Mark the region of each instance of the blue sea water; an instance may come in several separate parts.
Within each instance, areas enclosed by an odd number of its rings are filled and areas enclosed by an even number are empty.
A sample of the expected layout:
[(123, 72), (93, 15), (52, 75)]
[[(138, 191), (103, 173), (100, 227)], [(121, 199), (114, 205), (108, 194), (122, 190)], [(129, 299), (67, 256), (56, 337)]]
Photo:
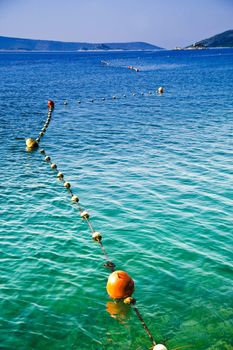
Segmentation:
[[(0, 245), (0, 350), (103, 350), (145, 350), (151, 348), (151, 342), (132, 309), (120, 304), (116, 304), (108, 297), (105, 287), (110, 271), (103, 266), (105, 261), (101, 249), (92, 239), (87, 224), (81, 220), (76, 206), (70, 202), (70, 196), (39, 152), (28, 153), (25, 149), (24, 137), (37, 137), (47, 117), (47, 99), (53, 99), (56, 105), (50, 125), (40, 144), (70, 182), (74, 193), (79, 196), (82, 207), (89, 211), (94, 229), (101, 232), (105, 249), (117, 268), (127, 271), (135, 281), (137, 306), (156, 341), (164, 343), (169, 350), (233, 350), (232, 272), (233, 163), (233, 49), (217, 49), (213, 50), (185, 51), (87, 53), (0, 53), (0, 140), (1, 144), (0, 201), (1, 222)], [(162, 85), (166, 92), (159, 97), (155, 92)], [(139, 72), (127, 69), (128, 64), (138, 67)]]

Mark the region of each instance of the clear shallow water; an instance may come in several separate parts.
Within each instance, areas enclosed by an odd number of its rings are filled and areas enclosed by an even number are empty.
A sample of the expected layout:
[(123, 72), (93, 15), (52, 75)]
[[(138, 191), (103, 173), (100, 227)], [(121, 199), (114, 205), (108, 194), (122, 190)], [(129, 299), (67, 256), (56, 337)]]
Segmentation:
[[(232, 155), (233, 107), (233, 50), (187, 51), (168, 51), (153, 53), (130, 53), (0, 54), (0, 73), (1, 107), (0, 111), (1, 173), (1, 209), (0, 349), (50, 349), (105, 349), (149, 349), (151, 342), (131, 309), (114, 319), (107, 311), (114, 307), (107, 295), (105, 287), (109, 271), (103, 267), (104, 260), (100, 249), (91, 239), (89, 231), (63, 187), (38, 152), (26, 153), (23, 137), (37, 136), (47, 116), (47, 99), (52, 98), (56, 104), (51, 123), (41, 143), (70, 183), (74, 192), (79, 195), (82, 206), (89, 210), (94, 228), (102, 232), (104, 245), (112, 261), (132, 276), (136, 285), (135, 297), (140, 311), (157, 342), (165, 342), (169, 349), (227, 350), (233, 349), (232, 270), (233, 159)], [(167, 93), (159, 97), (154, 94), (155, 89), (162, 85)], [(127, 69), (128, 64), (140, 67), (139, 73)], [(100, 64), (101, 59), (108, 61), (109, 65)], [(63, 99), (68, 99), (68, 106), (63, 105)], [(99, 98), (93, 104), (89, 101), (93, 98)], [(120, 98), (112, 101), (113, 94)], [(153, 95), (140, 95), (151, 91)]]

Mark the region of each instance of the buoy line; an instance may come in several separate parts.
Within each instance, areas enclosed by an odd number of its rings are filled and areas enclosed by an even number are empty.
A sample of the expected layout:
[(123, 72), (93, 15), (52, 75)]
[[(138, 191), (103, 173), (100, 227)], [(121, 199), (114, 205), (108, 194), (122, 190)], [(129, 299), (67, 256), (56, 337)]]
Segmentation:
[(54, 103), (52, 100), (48, 100), (48, 116), (46, 121), (43, 127), (40, 132), (38, 137), (36, 139), (32, 138), (27, 138), (26, 141), (27, 150), (30, 151), (32, 151), (38, 149), (41, 138), (43, 137), (48, 127), (51, 120), (53, 109), (54, 111)]
[[(132, 92), (132, 93), (128, 95), (124, 94), (121, 96), (114, 95), (111, 97), (99, 97), (83, 99), (77, 99), (77, 103), (80, 104), (84, 103), (83, 102), (83, 101), (87, 103), (101, 102), (105, 102), (113, 100), (119, 100), (127, 98), (127, 96), (150, 96), (162, 95), (164, 93), (164, 89), (161, 85), (157, 90), (153, 91), (143, 92)], [(63, 105), (67, 106), (68, 105), (68, 101), (66, 99), (63, 101)]]
[[(118, 270), (115, 271), (115, 264), (110, 260), (102, 242), (102, 236), (100, 232), (94, 230), (90, 220), (89, 212), (82, 208), (79, 201), (79, 197), (73, 193), (70, 182), (65, 181), (64, 176), (62, 172), (58, 170), (57, 164), (52, 162), (51, 158), (44, 149), (40, 149), (40, 153), (44, 156), (44, 161), (48, 163), (53, 171), (57, 173), (57, 177), (63, 184), (69, 194), (70, 194), (72, 202), (77, 205), (81, 218), (86, 221), (92, 235), (92, 239), (99, 244), (104, 256), (106, 261), (104, 266), (110, 269), (111, 273), (108, 279), (106, 287), (108, 295), (113, 299), (123, 301), (124, 305), (125, 304), (131, 305), (137, 316), (148, 336), (153, 346), (152, 350), (167, 350), (164, 344), (156, 344), (155, 340), (136, 306), (136, 299), (132, 297), (134, 290), (134, 282), (132, 278), (124, 271)], [(54, 102), (49, 99), (48, 104), (49, 113), (48, 111), (48, 118), (37, 139), (27, 138), (26, 141), (27, 150), (31, 151), (39, 149), (39, 144), (41, 137), (43, 137), (51, 119), (51, 116), (54, 109)]]

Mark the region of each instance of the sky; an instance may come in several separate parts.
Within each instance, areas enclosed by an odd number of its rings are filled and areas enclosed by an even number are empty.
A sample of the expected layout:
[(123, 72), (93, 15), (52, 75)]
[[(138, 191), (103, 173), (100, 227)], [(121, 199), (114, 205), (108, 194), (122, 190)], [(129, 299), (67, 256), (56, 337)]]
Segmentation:
[(100, 43), (138, 41), (144, 41), (165, 48), (184, 47), (198, 41), (233, 28), (233, 0), (0, 0), (0, 36), (66, 41), (93, 42)]

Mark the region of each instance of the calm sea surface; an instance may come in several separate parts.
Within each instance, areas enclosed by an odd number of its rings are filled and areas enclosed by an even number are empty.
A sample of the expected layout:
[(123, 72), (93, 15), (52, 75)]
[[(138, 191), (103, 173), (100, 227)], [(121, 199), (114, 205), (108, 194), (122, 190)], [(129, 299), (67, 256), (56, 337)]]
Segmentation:
[[(47, 99), (53, 99), (56, 105), (51, 122), (41, 144), (71, 184), (74, 193), (79, 196), (81, 205), (90, 212), (93, 228), (102, 233), (104, 247), (117, 268), (127, 271), (135, 281), (137, 305), (156, 342), (164, 342), (169, 349), (200, 350), (233, 350), (233, 311), (232, 307), (233, 237), (233, 49), (223, 50), (95, 53), (0, 53), (0, 141), (1, 145), (0, 198), (1, 225), (0, 244), (0, 350), (145, 350), (151, 348), (150, 340), (133, 311), (113, 302), (108, 296), (105, 287), (110, 271), (103, 266), (105, 260), (99, 245), (92, 241), (88, 226), (81, 220), (76, 206), (70, 202), (70, 196), (39, 152), (25, 152), (25, 137), (37, 137), (47, 117)], [(157, 96), (155, 91), (160, 85), (165, 87), (165, 95)], [(137, 66), (140, 72), (127, 69), (128, 65)]]

